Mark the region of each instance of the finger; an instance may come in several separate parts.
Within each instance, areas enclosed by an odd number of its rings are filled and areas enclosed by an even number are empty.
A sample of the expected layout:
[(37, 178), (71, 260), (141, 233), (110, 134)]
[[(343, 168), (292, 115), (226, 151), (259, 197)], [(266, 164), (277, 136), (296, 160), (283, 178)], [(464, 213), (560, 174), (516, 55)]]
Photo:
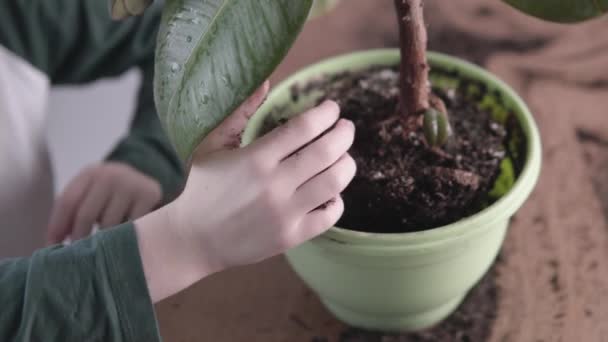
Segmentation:
[(151, 200), (147, 199), (136, 200), (132, 205), (129, 211), (129, 220), (134, 220), (139, 218), (147, 214), (152, 211), (155, 207), (157, 202)]
[(231, 148), (239, 148), (241, 141), (241, 136), (249, 120), (262, 104), (267, 96), (269, 89), (269, 82), (265, 81), (254, 93), (251, 97), (250, 97), (215, 129), (205, 138), (198, 148), (196, 153), (198, 157), (212, 153), (221, 150)]
[(110, 198), (104, 209), (99, 222), (101, 230), (102, 229), (117, 225), (123, 223), (127, 218), (129, 214), (130, 209), (132, 205), (131, 203), (134, 199), (134, 195), (129, 193), (126, 191), (119, 191), (120, 192), (113, 193)]
[(113, 190), (111, 186), (104, 182), (98, 182), (93, 184), (82, 201), (75, 218), (72, 230), (72, 239), (76, 240), (84, 238), (89, 235), (98, 218), (100, 217), (110, 198)]
[(307, 241), (323, 233), (336, 224), (344, 212), (344, 204), (341, 197), (337, 196), (329, 201), (322, 207), (312, 211), (306, 215), (304, 217), (300, 222), (298, 228), (301, 235), (301, 241)]
[(141, 15), (147, 7), (149, 7), (152, 2), (152, 0), (122, 0), (124, 1), (124, 5), (128, 12), (132, 15)]
[(284, 172), (289, 178), (292, 183), (297, 187), (332, 165), (349, 150), (354, 140), (355, 127), (353, 123), (347, 120), (341, 119), (332, 130), (328, 132), (317, 140), (283, 161), (280, 165), (280, 172)]
[(291, 119), (285, 124), (276, 128), (256, 141), (251, 147), (260, 151), (281, 160), (292, 154), (319, 136), (333, 125), (335, 124), (339, 117), (340, 110), (338, 105), (332, 101), (325, 101), (320, 105), (305, 112)]
[(352, 180), (356, 172), (356, 165), (351, 155), (345, 154), (333, 165), (304, 184), (296, 191), (295, 196), (298, 209), (306, 213), (311, 211), (321, 206), (329, 200), (339, 195), (347, 186)]
[(117, 20), (128, 18), (130, 16), (141, 15), (147, 7), (149, 7), (153, 0), (111, 0), (110, 5), (110, 12), (112, 19)]
[(124, 0), (112, 0), (111, 4), (110, 5), (110, 10), (112, 19), (116, 20), (120, 20), (126, 18), (130, 15), (124, 3)]
[(76, 214), (84, 196), (92, 183), (92, 179), (91, 168), (82, 172), (72, 181), (68, 185), (64, 191), (57, 200), (54, 206), (47, 230), (47, 244), (54, 244), (62, 242), (70, 233)]

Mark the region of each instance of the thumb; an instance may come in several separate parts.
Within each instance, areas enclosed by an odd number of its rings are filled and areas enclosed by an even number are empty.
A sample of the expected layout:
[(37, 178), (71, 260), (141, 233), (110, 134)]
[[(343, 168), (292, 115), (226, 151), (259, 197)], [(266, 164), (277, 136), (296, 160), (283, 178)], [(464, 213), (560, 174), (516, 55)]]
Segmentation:
[(147, 7), (149, 7), (153, 0), (112, 0), (109, 2), (110, 8), (110, 12), (112, 19), (119, 20), (124, 19), (130, 16), (141, 15)]
[(239, 148), (241, 141), (241, 136), (248, 122), (251, 117), (263, 103), (269, 91), (269, 81), (265, 81), (258, 89), (229, 116), (202, 141), (195, 153), (196, 158), (222, 150)]
[(47, 245), (56, 244), (61, 242), (71, 233), (73, 223), (82, 202), (90, 188), (93, 182), (92, 169), (89, 168), (84, 170), (69, 183), (66, 188), (57, 200), (53, 207), (47, 231)]

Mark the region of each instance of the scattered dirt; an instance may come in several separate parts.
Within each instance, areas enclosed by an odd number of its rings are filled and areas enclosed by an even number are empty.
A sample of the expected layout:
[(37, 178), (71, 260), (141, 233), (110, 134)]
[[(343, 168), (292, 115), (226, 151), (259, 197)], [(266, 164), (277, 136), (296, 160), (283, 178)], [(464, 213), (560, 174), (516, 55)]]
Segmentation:
[(578, 128), (576, 132), (577, 141), (582, 145), (584, 151), (583, 156), (587, 165), (591, 170), (593, 186), (598, 199), (602, 206), (603, 212), (608, 223), (608, 139), (605, 138), (593, 132), (584, 129)]
[(421, 129), (408, 134), (403, 130), (397, 109), (398, 101), (398, 73), (394, 68), (376, 67), (359, 72), (339, 74), (328, 79), (312, 82), (301, 88), (296, 86), (292, 91), (294, 100), (312, 90), (320, 90), (326, 95), (318, 101), (333, 99), (341, 105), (342, 116), (353, 121), (357, 129), (355, 142), (350, 152), (358, 164), (357, 176), (343, 194), (346, 208), (345, 213), (338, 225), (345, 228), (356, 230), (387, 233), (397, 233), (429, 229), (450, 223), (477, 212), (488, 199), (486, 195), (497, 177), (501, 160), (505, 157), (504, 142), (507, 136), (505, 129), (491, 119), (489, 114), (479, 109), (474, 99), (467, 98), (464, 94), (466, 83), (458, 90), (448, 93), (435, 91), (445, 102), (449, 112), (454, 133), (448, 144), (441, 149), (431, 149), (427, 146)]

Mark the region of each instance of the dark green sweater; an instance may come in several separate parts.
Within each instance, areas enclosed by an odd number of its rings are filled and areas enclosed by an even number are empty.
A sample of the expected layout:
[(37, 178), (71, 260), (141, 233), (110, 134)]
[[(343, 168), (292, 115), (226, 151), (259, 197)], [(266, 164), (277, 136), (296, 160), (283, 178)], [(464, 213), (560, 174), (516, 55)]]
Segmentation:
[[(153, 309), (146, 286), (135, 235), (132, 224), (127, 224), (66, 247), (57, 246), (39, 251), (29, 258), (0, 261), (0, 341), (142, 341), (151, 342), (160, 340)], [(137, 108), (129, 136), (122, 140), (110, 155), (108, 159), (125, 162), (160, 181), (166, 199), (170, 198), (178, 191), (183, 179), (181, 165), (163, 132), (154, 108), (152, 87), (154, 47), (157, 27), (160, 17), (159, 2), (143, 16), (116, 23), (110, 20), (106, 0), (0, 0), (0, 44), (46, 74), (53, 84), (77, 84), (119, 75), (133, 67), (141, 68), (143, 78)]]
[(0, 261), (0, 341), (47, 342), (129, 342), (134, 341), (151, 342), (160, 341), (155, 315), (146, 284), (132, 224), (125, 225), (101, 232), (92, 237), (75, 243), (67, 247), (56, 246), (37, 251), (31, 258), (11, 259)]

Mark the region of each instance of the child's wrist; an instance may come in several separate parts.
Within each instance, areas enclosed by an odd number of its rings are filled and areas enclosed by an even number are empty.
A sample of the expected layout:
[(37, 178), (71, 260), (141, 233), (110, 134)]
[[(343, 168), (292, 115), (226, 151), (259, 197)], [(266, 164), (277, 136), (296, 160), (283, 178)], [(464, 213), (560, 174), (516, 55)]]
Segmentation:
[(170, 204), (135, 221), (135, 229), (138, 239), (138, 244), (148, 288), (153, 302), (157, 302), (174, 294), (188, 287), (199, 280), (217, 271), (202, 257), (202, 253), (197, 249), (197, 240), (183, 233), (189, 231), (175, 225), (179, 224), (174, 221), (174, 207)]
[(166, 227), (171, 230), (173, 238), (190, 261), (195, 263), (200, 269), (197, 271), (205, 276), (225, 269), (225, 267), (214, 254), (214, 249), (210, 246), (212, 237), (204, 238), (204, 231), (210, 231), (205, 227), (203, 222), (192, 222), (191, 217), (181, 205), (182, 198), (179, 197), (174, 201), (162, 209), (166, 211)]

